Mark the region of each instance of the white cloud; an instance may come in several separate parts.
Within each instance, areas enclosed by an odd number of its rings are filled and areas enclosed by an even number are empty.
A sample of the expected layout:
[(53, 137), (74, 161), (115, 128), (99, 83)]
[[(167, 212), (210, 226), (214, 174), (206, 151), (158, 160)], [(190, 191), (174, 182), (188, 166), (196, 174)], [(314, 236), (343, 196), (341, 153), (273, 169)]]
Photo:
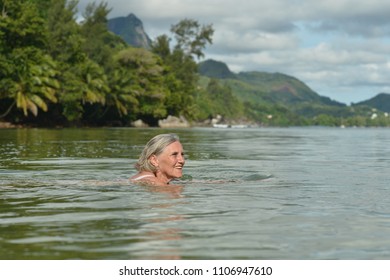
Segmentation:
[[(285, 73), (296, 77), (307, 84), (318, 93), (346, 103), (359, 101), (370, 98), (380, 92), (390, 91), (390, 83), (388, 79), (390, 72), (390, 23), (388, 16), (390, 1), (374, 0), (367, 1), (361, 0), (261, 0), (163, 0), (132, 1), (126, 0), (107, 0), (108, 6), (113, 8), (110, 17), (125, 16), (132, 12), (143, 21), (146, 32), (153, 38), (159, 35), (169, 33), (170, 26), (185, 18), (197, 19), (201, 24), (212, 24), (215, 30), (213, 45), (205, 49), (206, 57), (226, 62), (232, 71), (250, 71), (254, 70)], [(80, 0), (80, 10), (84, 9), (89, 0)]]
[(233, 30), (223, 30), (219, 31), (216, 29), (213, 38), (214, 44), (208, 48), (211, 53), (228, 53), (232, 54), (249, 53), (256, 53), (269, 50), (286, 50), (296, 48), (298, 45), (298, 39), (294, 34), (267, 33), (259, 31), (255, 31), (243, 33), (234, 32)]

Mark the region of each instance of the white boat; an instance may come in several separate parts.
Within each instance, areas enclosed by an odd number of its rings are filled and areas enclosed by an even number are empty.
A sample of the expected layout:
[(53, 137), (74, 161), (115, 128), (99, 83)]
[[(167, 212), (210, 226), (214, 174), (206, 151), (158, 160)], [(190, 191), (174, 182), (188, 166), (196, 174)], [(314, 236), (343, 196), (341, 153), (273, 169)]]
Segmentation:
[(213, 127), (216, 128), (228, 128), (231, 127), (227, 124), (213, 124)]

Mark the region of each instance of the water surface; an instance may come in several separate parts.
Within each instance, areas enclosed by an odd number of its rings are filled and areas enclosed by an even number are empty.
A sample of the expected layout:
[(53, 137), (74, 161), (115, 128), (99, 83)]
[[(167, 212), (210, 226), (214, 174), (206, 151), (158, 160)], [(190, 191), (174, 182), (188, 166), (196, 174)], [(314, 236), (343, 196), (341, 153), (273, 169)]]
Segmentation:
[(154, 135), (172, 131), (157, 129), (100, 128), (95, 129), (0, 129), (0, 259), (390, 259), (390, 197), (389, 193), (390, 129), (288, 128), (225, 129), (198, 128), (174, 130), (180, 137), (187, 157), (183, 180), (179, 186), (166, 188), (143, 187), (130, 184), (127, 179), (135, 173), (133, 166), (146, 141)]

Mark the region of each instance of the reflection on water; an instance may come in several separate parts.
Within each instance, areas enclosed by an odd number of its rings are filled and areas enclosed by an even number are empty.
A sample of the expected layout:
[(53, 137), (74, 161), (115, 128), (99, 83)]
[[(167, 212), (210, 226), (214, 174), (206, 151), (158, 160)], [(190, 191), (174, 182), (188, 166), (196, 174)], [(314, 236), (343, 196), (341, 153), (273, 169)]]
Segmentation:
[(175, 130), (183, 143), (187, 157), (184, 177), (172, 187), (147, 187), (129, 184), (128, 178), (135, 173), (133, 166), (145, 142), (154, 135), (168, 131), (160, 129), (0, 129), (0, 259), (386, 259), (390, 258), (390, 222), (388, 172), (390, 157), (390, 129), (374, 129), (284, 128), (286, 129), (189, 129)]

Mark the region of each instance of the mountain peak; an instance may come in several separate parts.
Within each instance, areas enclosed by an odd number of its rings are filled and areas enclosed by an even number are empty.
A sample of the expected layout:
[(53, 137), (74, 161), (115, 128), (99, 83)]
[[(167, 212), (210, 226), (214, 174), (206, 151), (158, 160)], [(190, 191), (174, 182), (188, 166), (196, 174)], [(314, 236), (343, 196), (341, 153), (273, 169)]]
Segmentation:
[(218, 61), (210, 59), (209, 59), (199, 63), (199, 73), (202, 75), (213, 78), (226, 79), (234, 79), (236, 75), (232, 72), (231, 72), (227, 65), (223, 62)]
[(144, 30), (142, 21), (138, 17), (131, 12), (128, 16), (124, 17), (116, 17), (108, 20), (108, 29), (112, 32), (119, 36), (126, 42), (130, 45), (137, 47), (141, 47), (149, 49), (151, 45), (151, 40), (148, 36)]

